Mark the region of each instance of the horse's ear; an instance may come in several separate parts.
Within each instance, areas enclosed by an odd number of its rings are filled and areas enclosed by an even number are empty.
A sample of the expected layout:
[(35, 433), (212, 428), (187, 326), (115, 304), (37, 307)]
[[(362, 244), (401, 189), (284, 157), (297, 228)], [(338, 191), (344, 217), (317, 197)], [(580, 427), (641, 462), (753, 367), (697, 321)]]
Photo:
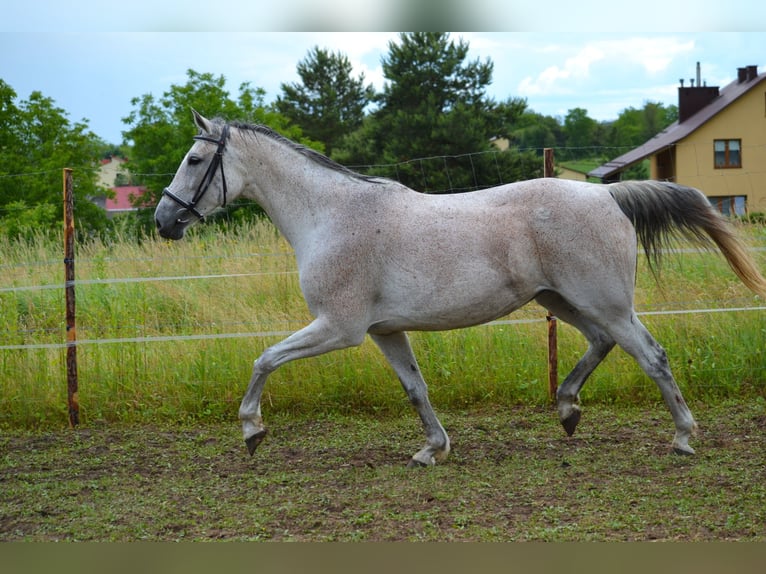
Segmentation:
[(194, 109), (192, 107), (191, 111), (192, 111), (195, 123), (203, 133), (211, 133), (212, 130), (210, 122), (200, 114)]

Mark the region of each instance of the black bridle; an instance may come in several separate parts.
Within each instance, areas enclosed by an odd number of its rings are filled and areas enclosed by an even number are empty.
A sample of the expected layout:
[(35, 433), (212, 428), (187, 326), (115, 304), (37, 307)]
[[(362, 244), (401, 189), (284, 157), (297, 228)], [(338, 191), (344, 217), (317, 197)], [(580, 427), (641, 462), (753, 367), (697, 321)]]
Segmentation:
[(212, 142), (217, 144), (217, 149), (191, 201), (187, 202), (171, 192), (168, 188), (163, 189), (163, 194), (174, 201), (200, 220), (204, 220), (205, 216), (195, 208), (207, 191), (215, 175), (216, 170), (220, 169), (222, 185), (222, 197), (223, 195), (222, 207), (225, 207), (227, 202), (227, 186), (222, 161), (222, 157), (228, 137), (229, 131), (229, 125), (225, 123), (219, 140), (214, 138), (202, 135), (194, 136), (195, 140)]

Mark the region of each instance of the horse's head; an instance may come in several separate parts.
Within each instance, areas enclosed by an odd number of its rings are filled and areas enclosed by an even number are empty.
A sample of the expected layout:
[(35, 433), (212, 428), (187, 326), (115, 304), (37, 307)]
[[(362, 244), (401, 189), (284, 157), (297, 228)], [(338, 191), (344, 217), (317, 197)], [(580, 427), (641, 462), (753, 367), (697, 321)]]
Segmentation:
[(163, 237), (170, 239), (181, 239), (187, 227), (203, 219), (215, 209), (226, 205), (228, 190), (224, 167), (224, 156), (229, 134), (229, 126), (209, 121), (193, 110), (194, 120), (201, 132), (194, 137), (195, 141), (180, 165), (171, 183), (165, 190), (155, 210), (155, 220), (158, 232)]

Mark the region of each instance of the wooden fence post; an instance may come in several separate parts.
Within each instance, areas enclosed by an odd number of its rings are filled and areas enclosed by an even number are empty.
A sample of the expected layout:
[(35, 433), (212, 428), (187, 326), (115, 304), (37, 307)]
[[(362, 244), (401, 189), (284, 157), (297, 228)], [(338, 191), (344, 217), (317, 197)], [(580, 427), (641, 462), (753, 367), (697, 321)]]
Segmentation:
[(67, 340), (66, 353), (67, 386), (68, 394), (68, 410), (70, 427), (75, 428), (79, 423), (79, 408), (78, 393), (76, 331), (75, 314), (75, 294), (74, 239), (73, 186), (72, 169), (66, 167), (63, 171), (64, 217), (64, 253), (65, 275), (66, 321), (66, 336)]
[[(558, 368), (557, 345), (557, 324), (556, 317), (549, 313), (546, 315), (548, 330), (548, 370), (549, 396), (551, 400), (555, 401), (558, 387)], [(544, 148), (544, 166), (543, 177), (555, 177), (554, 160), (554, 150), (551, 148)]]

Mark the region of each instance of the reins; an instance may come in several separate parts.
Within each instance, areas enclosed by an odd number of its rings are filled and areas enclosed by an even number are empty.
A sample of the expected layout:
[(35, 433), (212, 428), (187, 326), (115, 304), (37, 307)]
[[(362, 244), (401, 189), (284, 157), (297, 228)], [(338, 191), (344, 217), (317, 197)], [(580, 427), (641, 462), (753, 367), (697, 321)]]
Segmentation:
[(163, 194), (174, 201), (200, 220), (204, 221), (205, 217), (196, 207), (198, 203), (207, 191), (215, 175), (216, 170), (220, 169), (222, 184), (222, 207), (225, 207), (227, 202), (227, 188), (224, 170), (223, 168), (222, 157), (229, 134), (229, 125), (225, 123), (219, 140), (208, 136), (200, 135), (194, 136), (194, 140), (216, 143), (218, 147), (191, 201), (187, 202), (171, 192), (168, 188), (163, 189)]

